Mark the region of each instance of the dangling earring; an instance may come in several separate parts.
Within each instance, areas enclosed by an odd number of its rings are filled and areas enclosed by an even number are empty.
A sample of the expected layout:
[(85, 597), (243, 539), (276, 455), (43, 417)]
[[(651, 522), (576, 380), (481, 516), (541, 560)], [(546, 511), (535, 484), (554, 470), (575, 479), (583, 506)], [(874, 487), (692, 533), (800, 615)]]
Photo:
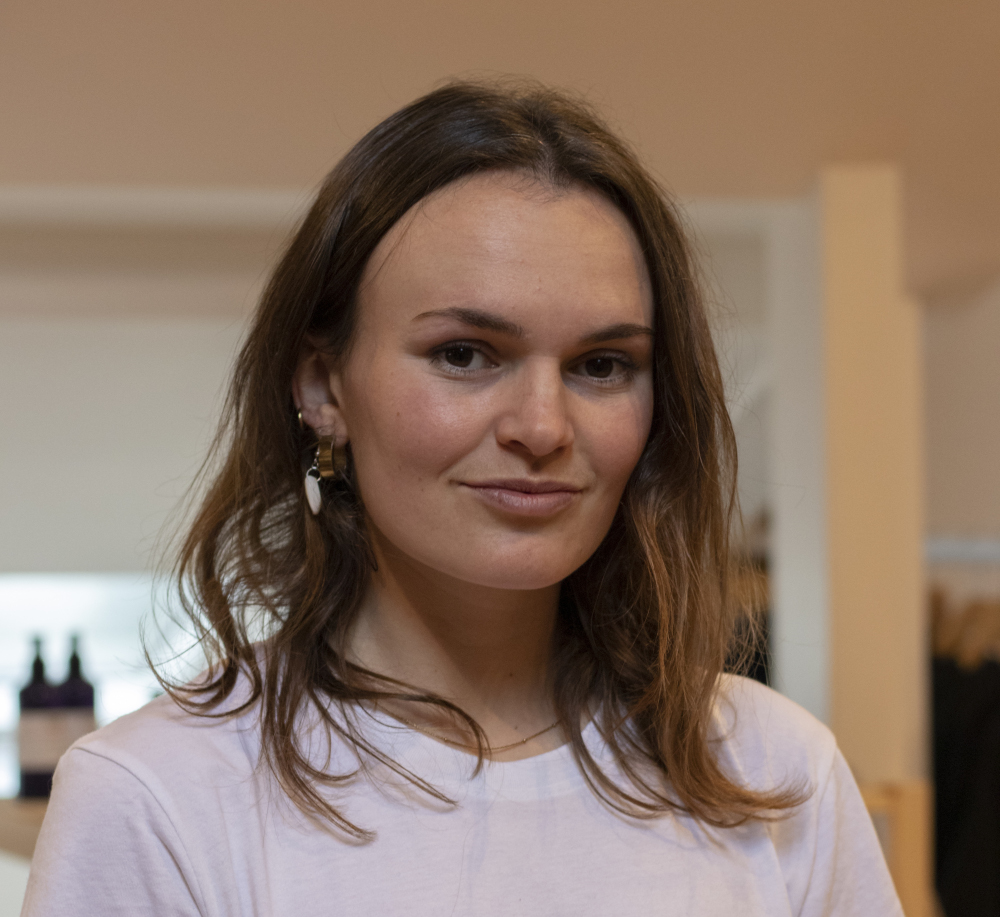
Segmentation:
[(312, 463), (306, 473), (304, 483), (307, 502), (313, 515), (318, 514), (322, 506), (322, 496), (320, 488), (320, 480), (344, 475), (347, 463), (346, 446), (334, 446), (334, 437), (324, 437), (319, 440)]

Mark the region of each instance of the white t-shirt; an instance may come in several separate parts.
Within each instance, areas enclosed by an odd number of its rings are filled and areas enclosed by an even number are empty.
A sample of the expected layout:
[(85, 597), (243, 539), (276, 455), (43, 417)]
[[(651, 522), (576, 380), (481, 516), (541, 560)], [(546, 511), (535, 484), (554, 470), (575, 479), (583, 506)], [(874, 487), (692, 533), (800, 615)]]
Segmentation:
[[(733, 775), (758, 788), (806, 782), (814, 792), (785, 820), (713, 830), (676, 814), (643, 821), (623, 817), (602, 804), (585, 783), (568, 746), (512, 763), (489, 764), (472, 778), (473, 757), (389, 720), (359, 714), (367, 738), (454, 799), (444, 804), (379, 770), (338, 791), (339, 805), (354, 822), (378, 833), (372, 842), (354, 842), (301, 815), (256, 766), (260, 742), (253, 715), (219, 721), (187, 715), (165, 696), (81, 740), (60, 760), (49, 810), (34, 855), (23, 917), (82, 915), (241, 917), (505, 915), (622, 915), (903, 917), (878, 842), (854, 781), (828, 730), (795, 704), (753, 681), (726, 677), (715, 713), (721, 759)], [(584, 736), (595, 756), (611, 765), (596, 729), (588, 725)], [(354, 758), (335, 746), (332, 764), (348, 770)]]

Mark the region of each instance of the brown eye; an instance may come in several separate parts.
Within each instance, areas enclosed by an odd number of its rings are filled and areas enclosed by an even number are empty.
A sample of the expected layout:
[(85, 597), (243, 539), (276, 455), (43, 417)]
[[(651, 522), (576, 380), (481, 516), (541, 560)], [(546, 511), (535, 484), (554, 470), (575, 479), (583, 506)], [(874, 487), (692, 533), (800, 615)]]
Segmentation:
[(607, 378), (612, 374), (614, 367), (614, 359), (606, 358), (594, 358), (587, 361), (585, 365), (588, 375), (597, 378)]
[(451, 365), (462, 368), (468, 367), (472, 362), (475, 355), (473, 348), (466, 346), (457, 346), (449, 348), (444, 351), (444, 356), (447, 362)]

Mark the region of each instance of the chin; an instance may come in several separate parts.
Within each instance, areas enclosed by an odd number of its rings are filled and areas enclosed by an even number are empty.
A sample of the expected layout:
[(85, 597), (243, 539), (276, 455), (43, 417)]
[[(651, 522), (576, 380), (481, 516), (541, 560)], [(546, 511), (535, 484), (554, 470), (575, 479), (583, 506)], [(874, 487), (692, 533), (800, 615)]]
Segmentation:
[(536, 550), (526, 554), (499, 552), (480, 563), (464, 563), (447, 572), (459, 579), (489, 588), (521, 591), (546, 589), (561, 582), (585, 562), (589, 555), (567, 557), (564, 553), (556, 557), (548, 556)]
[(523, 571), (483, 571), (481, 575), (468, 577), (463, 577), (467, 581), (476, 585), (500, 590), (523, 591), (533, 591), (545, 589), (561, 582), (569, 574), (554, 576), (544, 571), (533, 571), (527, 572)]
[(582, 540), (567, 532), (532, 533), (490, 532), (463, 530), (450, 532), (450, 537), (436, 538), (434, 526), (425, 526), (425, 537), (419, 541), (412, 538), (413, 529), (398, 527), (383, 529), (374, 526), (387, 543), (392, 544), (401, 555), (428, 569), (458, 581), (493, 589), (525, 591), (547, 589), (559, 583), (581, 566), (596, 550), (600, 542), (589, 538)]

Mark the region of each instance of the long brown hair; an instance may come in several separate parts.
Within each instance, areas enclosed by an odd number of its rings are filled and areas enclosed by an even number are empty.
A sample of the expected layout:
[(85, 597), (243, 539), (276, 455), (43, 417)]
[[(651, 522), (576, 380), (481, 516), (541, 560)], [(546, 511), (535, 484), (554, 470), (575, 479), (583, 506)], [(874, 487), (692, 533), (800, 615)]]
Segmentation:
[[(487, 747), (477, 723), (448, 701), (350, 664), (345, 653), (347, 636), (370, 581), (373, 563), (362, 504), (348, 481), (324, 482), (324, 509), (314, 517), (304, 503), (303, 471), (316, 439), (297, 422), (291, 392), (293, 374), (307, 338), (335, 358), (347, 352), (355, 325), (358, 282), (371, 254), (388, 230), (418, 201), (449, 182), (485, 170), (519, 171), (555, 186), (582, 185), (602, 193), (628, 217), (645, 253), (654, 299), (654, 406), (651, 432), (609, 532), (593, 556), (563, 583), (553, 673), (556, 710), (590, 788), (621, 811), (643, 818), (678, 809), (715, 826), (728, 826), (791, 807), (801, 796), (793, 791), (757, 792), (727, 777), (712, 751), (710, 722), (718, 681), (730, 649), (737, 611), (729, 598), (729, 531), (735, 508), (735, 440), (725, 406), (722, 381), (688, 245), (670, 201), (629, 150), (585, 104), (534, 84), (452, 83), (417, 100), (377, 125), (334, 167), (272, 276), (238, 359), (216, 445), (216, 473), (182, 545), (176, 569), (183, 605), (214, 667), (198, 686), (164, 685), (190, 711), (215, 716), (243, 675), (250, 693), (236, 711), (259, 707), (264, 763), (297, 806), (359, 836), (368, 832), (344, 818), (323, 788), (345, 786), (352, 775), (325, 772), (297, 742), (297, 728), (311, 709), (364, 760), (401, 768), (368, 743), (350, 716), (335, 715), (361, 702), (392, 698), (433, 705), (462, 719), (477, 737), (481, 761)], [(602, 772), (581, 737), (581, 721), (589, 710), (617, 760), (625, 785)], [(407, 773), (430, 794), (440, 792)]]

